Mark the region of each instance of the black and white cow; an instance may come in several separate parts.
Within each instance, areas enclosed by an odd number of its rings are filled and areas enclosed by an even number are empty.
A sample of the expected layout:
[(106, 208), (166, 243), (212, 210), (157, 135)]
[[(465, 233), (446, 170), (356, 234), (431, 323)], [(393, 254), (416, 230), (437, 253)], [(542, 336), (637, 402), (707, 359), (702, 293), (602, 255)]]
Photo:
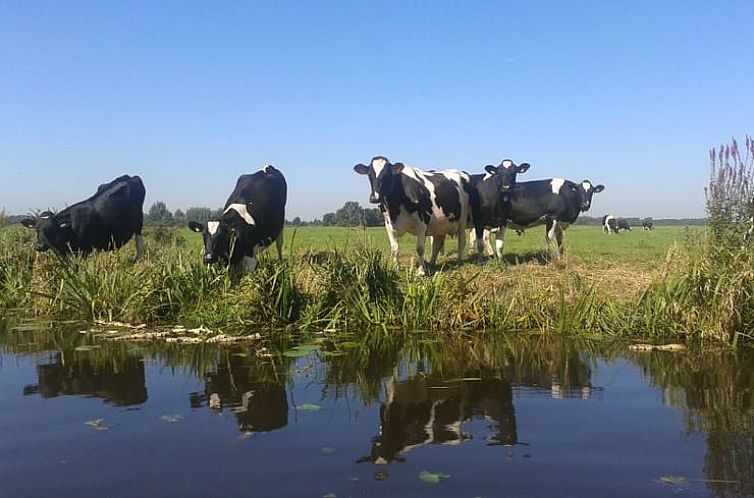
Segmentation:
[(195, 221), (189, 222), (188, 226), (191, 230), (202, 234), (204, 241), (204, 261), (209, 264), (218, 262), (231, 265), (234, 271), (241, 274), (251, 271), (255, 268), (258, 254), (275, 241), (279, 260), (282, 260), (283, 232), (287, 194), (287, 185), (282, 173), (271, 165), (267, 165), (257, 172), (240, 176), (234, 189), (227, 200), (220, 218), (209, 220), (206, 227)]
[(653, 230), (653, 221), (651, 217), (649, 217), (642, 220), (642, 227), (644, 231), (649, 231)]
[(554, 256), (561, 256), (563, 251), (562, 239), (564, 230), (577, 219), (581, 212), (585, 212), (590, 208), (593, 194), (601, 192), (606, 188), (602, 185), (593, 185), (589, 180), (585, 180), (578, 184), (568, 180), (555, 178), (551, 179), (523, 182), (518, 183), (511, 191), (505, 225), (501, 227), (497, 237), (497, 249), (501, 253), (504, 240), (505, 228), (524, 229), (544, 224), (546, 228), (546, 243), (551, 247), (556, 244), (557, 251)]
[(76, 203), (57, 213), (47, 211), (34, 218), (22, 219), (23, 226), (36, 230), (37, 236), (36, 251), (45, 251), (51, 248), (62, 255), (74, 253), (86, 256), (94, 250), (113, 250), (125, 245), (134, 235), (136, 246), (136, 260), (141, 259), (143, 252), (143, 205), (145, 197), (145, 188), (139, 176), (123, 175), (108, 183), (99, 186), (96, 193), (86, 200)]
[(618, 232), (623, 231), (627, 231), (631, 232), (632, 230), (631, 226), (628, 221), (628, 220), (622, 218), (618, 218), (616, 224), (617, 233)]
[(424, 260), (425, 236), (433, 236), (430, 265), (434, 265), (447, 235), (458, 236), (459, 259), (463, 259), (463, 250), (465, 243), (465, 230), (469, 213), (469, 195), (465, 187), (469, 180), (469, 175), (458, 170), (432, 171), (424, 171), (398, 163), (392, 163), (384, 156), (375, 156), (368, 165), (356, 164), (353, 170), (359, 174), (368, 176), (371, 186), (370, 202), (379, 205), (384, 217), (386, 230), (390, 243), (392, 256), (397, 264), (399, 247), (398, 238), (407, 232), (417, 235), (418, 274), (427, 274)]
[[(489, 233), (486, 229), (496, 229), (505, 223), (506, 211), (510, 198), (510, 193), (516, 183), (517, 174), (525, 173), (531, 166), (527, 163), (516, 165), (511, 159), (505, 159), (497, 166), (489, 165), (485, 166), (486, 173), (470, 175), (468, 186), (471, 212), (474, 229), (470, 237), (471, 241), (476, 239), (476, 247), (478, 258), (480, 258), (485, 248), (489, 256), (494, 255), (489, 241)], [(498, 252), (497, 256), (501, 258), (502, 254)]]
[(602, 217), (602, 225), (603, 231), (607, 234), (616, 234), (621, 232), (619, 231), (632, 231), (631, 226), (627, 220), (623, 218), (617, 218), (612, 215), (607, 215)]

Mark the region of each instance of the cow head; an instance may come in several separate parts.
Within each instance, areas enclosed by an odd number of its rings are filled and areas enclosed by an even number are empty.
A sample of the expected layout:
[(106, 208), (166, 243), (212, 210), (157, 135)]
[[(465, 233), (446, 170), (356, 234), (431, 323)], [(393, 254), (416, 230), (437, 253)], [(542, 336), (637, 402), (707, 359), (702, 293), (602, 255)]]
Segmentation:
[(526, 172), (531, 166), (527, 163), (523, 163), (517, 166), (511, 159), (505, 159), (497, 166), (489, 165), (485, 166), (485, 171), (492, 176), (486, 181), (492, 181), (496, 182), (499, 191), (503, 196), (503, 201), (507, 202), (509, 193), (515, 185), (517, 174)]
[(392, 189), (394, 182), (400, 182), (399, 174), (403, 171), (404, 165), (400, 163), (391, 164), (388, 159), (382, 156), (375, 156), (371, 161), (369, 166), (359, 163), (354, 166), (354, 171), (361, 175), (368, 175), (371, 187), (370, 203), (376, 204), (380, 204), (388, 193)]
[(248, 237), (247, 228), (254, 225), (254, 221), (244, 204), (233, 204), (218, 218), (209, 219), (206, 227), (200, 223), (193, 221), (189, 222), (188, 227), (193, 231), (202, 234), (204, 243), (204, 262), (208, 264), (219, 262), (226, 264), (235, 262), (243, 257), (243, 239)]
[(577, 189), (580, 199), (580, 207), (582, 212), (586, 211), (590, 208), (593, 194), (602, 192), (605, 188), (604, 185), (594, 185), (588, 180), (584, 180), (578, 185)]
[(37, 230), (37, 243), (34, 250), (42, 252), (52, 248), (61, 253), (68, 251), (69, 247), (69, 243), (73, 240), (74, 235), (70, 225), (70, 220), (60, 218), (51, 212), (45, 211), (35, 218), (25, 218), (21, 222), (24, 227)]

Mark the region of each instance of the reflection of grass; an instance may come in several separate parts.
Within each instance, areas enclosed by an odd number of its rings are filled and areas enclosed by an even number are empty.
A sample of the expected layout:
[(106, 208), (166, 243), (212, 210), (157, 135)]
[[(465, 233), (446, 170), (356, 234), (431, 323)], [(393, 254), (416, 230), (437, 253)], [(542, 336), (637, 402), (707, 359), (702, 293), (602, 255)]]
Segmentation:
[(606, 236), (597, 227), (574, 227), (567, 231), (568, 253), (563, 261), (543, 263), (540, 230), (528, 230), (523, 237), (507, 236), (506, 261), (476, 264), (473, 257), (458, 266), (450, 242), (431, 277), (416, 277), (411, 269), (413, 237), (402, 238), (402, 268), (395, 268), (381, 252), (386, 246), (384, 230), (306, 227), (289, 234), (287, 262), (281, 266), (268, 253), (256, 271), (236, 282), (223, 268), (202, 265), (198, 236), (181, 230), (148, 240), (146, 261), (133, 265), (129, 248), (113, 253), (98, 253), (86, 259), (71, 257), (63, 264), (51, 254), (34, 254), (28, 230), (8, 229), (0, 230), (0, 309), (44, 318), (118, 321), (163, 325), (179, 323), (191, 327), (203, 326), (226, 333), (281, 330), (374, 331), (384, 337), (414, 329), (445, 336), (465, 331), (543, 331), (583, 335), (706, 336), (724, 339), (752, 324), (754, 314), (739, 305), (750, 297), (754, 279), (746, 250), (740, 254), (735, 272), (718, 270), (704, 251), (704, 239), (690, 231), (677, 247), (672, 241), (685, 235), (683, 230), (670, 228)]

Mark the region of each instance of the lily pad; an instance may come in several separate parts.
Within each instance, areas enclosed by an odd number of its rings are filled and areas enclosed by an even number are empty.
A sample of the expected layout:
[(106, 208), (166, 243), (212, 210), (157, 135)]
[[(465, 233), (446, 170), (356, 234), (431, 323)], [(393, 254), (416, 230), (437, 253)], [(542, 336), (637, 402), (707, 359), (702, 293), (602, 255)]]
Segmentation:
[(661, 483), (675, 485), (682, 484), (686, 482), (687, 482), (687, 478), (680, 476), (661, 476), (659, 479)]
[(283, 355), (287, 357), (296, 358), (306, 356), (315, 351), (319, 350), (319, 346), (313, 345), (300, 345), (284, 352)]
[(85, 422), (85, 425), (89, 426), (99, 431), (105, 431), (109, 429), (110, 428), (102, 424), (103, 420), (103, 419), (99, 418), (101, 419), (93, 419)]
[(326, 446), (321, 449), (322, 454), (333, 454), (335, 451), (336, 450), (332, 447)]
[(441, 479), (446, 479), (451, 477), (451, 475), (443, 473), (435, 473), (424, 470), (419, 474), (419, 479), (424, 482), (432, 484), (436, 484), (440, 483)]
[(314, 411), (314, 412), (318, 411), (322, 409), (321, 406), (315, 404), (309, 403), (305, 403), (301, 405), (297, 405), (295, 408), (300, 411)]
[(179, 414), (175, 414), (173, 415), (163, 415), (159, 418), (162, 420), (169, 423), (176, 423), (180, 421), (183, 417)]

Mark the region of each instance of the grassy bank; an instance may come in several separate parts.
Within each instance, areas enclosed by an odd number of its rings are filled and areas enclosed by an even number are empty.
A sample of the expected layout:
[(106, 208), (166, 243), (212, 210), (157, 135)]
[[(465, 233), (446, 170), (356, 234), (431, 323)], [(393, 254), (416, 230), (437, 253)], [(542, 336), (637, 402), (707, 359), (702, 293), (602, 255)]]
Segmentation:
[(705, 232), (670, 228), (605, 237), (596, 227), (574, 227), (567, 232), (568, 255), (563, 261), (546, 263), (540, 230), (527, 232), (523, 237), (509, 236), (506, 245), (507, 261), (477, 264), (471, 256), (460, 266), (453, 255), (440, 256), (440, 267), (429, 277), (416, 277), (411, 270), (412, 237), (403, 238), (401, 268), (388, 263), (384, 231), (313, 227), (287, 232), (286, 264), (277, 264), (270, 253), (255, 272), (236, 282), (221, 268), (201, 265), (199, 239), (186, 231), (151, 230), (147, 237), (147, 256), (144, 262), (132, 265), (132, 246), (115, 253), (99, 253), (87, 259), (70, 258), (65, 265), (50, 253), (34, 254), (31, 234), (17, 229), (0, 230), (0, 309), (4, 315), (56, 320), (97, 320), (166, 325), (202, 326), (228, 334), (268, 331), (374, 332), (393, 335), (421, 331), (439, 336), (534, 331), (591, 336), (624, 336), (658, 339), (698, 338), (730, 341), (752, 324), (751, 291), (754, 285), (749, 249), (739, 249), (735, 268), (714, 266), (710, 254), (705, 253)]

